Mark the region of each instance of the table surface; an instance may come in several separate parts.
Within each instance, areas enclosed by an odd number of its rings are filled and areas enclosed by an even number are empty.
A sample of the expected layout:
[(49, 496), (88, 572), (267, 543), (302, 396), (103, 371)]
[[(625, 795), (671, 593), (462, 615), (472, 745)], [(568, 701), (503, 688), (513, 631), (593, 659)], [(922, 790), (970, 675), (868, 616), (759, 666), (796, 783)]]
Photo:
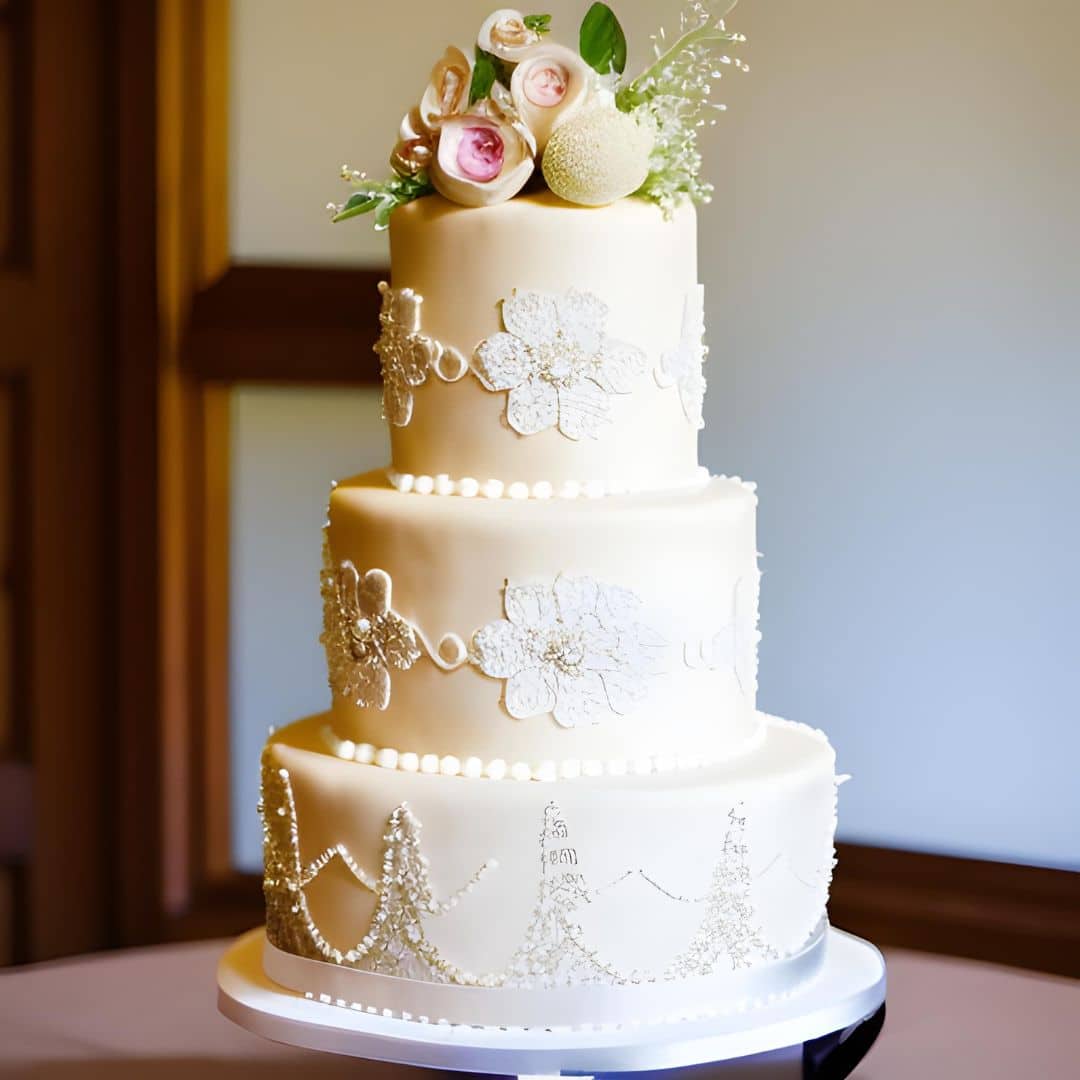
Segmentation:
[[(294, 1080), (298, 1068), (305, 1080), (358, 1075), (357, 1061), (284, 1047), (264, 1041), (229, 1023), (216, 1010), (215, 965), (227, 942), (215, 941), (108, 953), (18, 969), (0, 975), (0, 1077), (163, 1078)], [(887, 1022), (880, 1040), (853, 1076), (859, 1080), (967, 1079), (1050, 1080), (1080, 1076), (1080, 982), (973, 962), (893, 949), (886, 953), (889, 981)], [(370, 1080), (440, 1075), (367, 1062), (359, 1067)]]

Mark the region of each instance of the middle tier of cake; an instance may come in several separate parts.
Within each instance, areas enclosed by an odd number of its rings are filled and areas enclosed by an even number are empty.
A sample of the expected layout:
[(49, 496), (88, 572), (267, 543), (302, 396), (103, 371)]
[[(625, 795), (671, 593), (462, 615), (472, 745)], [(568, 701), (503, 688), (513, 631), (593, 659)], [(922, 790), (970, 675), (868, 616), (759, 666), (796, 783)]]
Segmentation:
[(659, 771), (717, 761), (752, 749), (762, 733), (755, 708), (759, 576), (755, 540), (756, 495), (737, 480), (716, 478), (696, 489), (610, 497), (600, 501), (463, 500), (398, 493), (380, 471), (344, 482), (331, 493), (323, 569), (324, 635), (333, 700), (329, 748), (340, 754), (411, 771), (547, 778)]

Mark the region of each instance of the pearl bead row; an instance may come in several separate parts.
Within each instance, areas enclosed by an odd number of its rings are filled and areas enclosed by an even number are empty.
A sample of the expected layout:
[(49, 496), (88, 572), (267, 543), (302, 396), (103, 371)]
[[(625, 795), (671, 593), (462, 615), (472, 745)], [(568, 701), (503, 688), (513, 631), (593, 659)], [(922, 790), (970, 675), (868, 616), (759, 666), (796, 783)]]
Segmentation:
[(431, 775), (458, 776), (473, 779), (532, 781), (548, 782), (585, 778), (639, 776), (704, 767), (715, 764), (723, 758), (697, 755), (662, 755), (612, 759), (605, 761), (598, 759), (566, 759), (560, 762), (549, 760), (538, 763), (512, 762), (497, 758), (489, 761), (473, 756), (462, 759), (454, 755), (420, 754), (341, 739), (328, 725), (323, 731), (324, 740), (333, 753), (340, 759), (387, 769)]
[[(431, 475), (404, 473), (391, 469), (386, 472), (392, 485), (401, 493), (456, 495), (466, 498), (508, 499), (519, 500), (535, 499), (543, 501), (555, 497), (564, 499), (601, 498), (610, 495), (639, 493), (642, 489), (638, 487), (610, 487), (596, 481), (583, 482), (567, 481), (557, 487), (548, 481), (539, 481), (531, 484), (521, 481), (507, 483), (497, 479), (480, 480), (470, 477), (455, 479), (447, 474)], [(691, 480), (681, 486), (688, 487), (706, 483), (709, 478), (708, 468), (699, 466)]]

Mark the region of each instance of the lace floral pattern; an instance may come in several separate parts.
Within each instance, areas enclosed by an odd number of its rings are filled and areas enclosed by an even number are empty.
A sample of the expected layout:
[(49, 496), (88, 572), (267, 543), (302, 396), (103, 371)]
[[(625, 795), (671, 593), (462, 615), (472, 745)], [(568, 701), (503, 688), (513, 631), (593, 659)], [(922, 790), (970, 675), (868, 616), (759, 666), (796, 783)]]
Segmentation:
[(422, 297), (409, 288), (393, 289), (384, 281), (378, 287), (383, 299), (380, 315), (381, 335), (373, 348), (380, 360), (383, 389), (383, 416), (392, 424), (399, 427), (408, 425), (412, 417), (414, 401), (413, 389), (426, 381), (430, 367), (444, 381), (455, 382), (469, 370), (466, 361), (456, 349), (446, 346), (419, 331)]
[(504, 597), (505, 619), (493, 621), (474, 634), (471, 659), (490, 677), (505, 680), (504, 706), (518, 720), (549, 712), (563, 728), (599, 722), (606, 713), (625, 714), (645, 696), (648, 680), (656, 672), (654, 652), (666, 642), (640, 620), (641, 601), (633, 592), (589, 579), (559, 576), (553, 585), (507, 585)]
[(481, 383), (490, 391), (508, 391), (506, 418), (512, 430), (528, 436), (553, 427), (572, 440), (596, 436), (600, 425), (609, 420), (609, 395), (629, 393), (632, 377), (645, 371), (646, 357), (640, 349), (608, 337), (604, 330), (609, 308), (592, 294), (571, 290), (560, 296), (528, 291), (516, 292), (502, 302), (503, 331), (479, 343), (474, 354), (474, 370)]
[(706, 388), (703, 366), (708, 350), (704, 343), (704, 291), (702, 285), (696, 285), (685, 297), (680, 341), (674, 348), (664, 353), (654, 374), (657, 382), (662, 387), (677, 386), (680, 399), (686, 418), (698, 429), (704, 428), (703, 405)]
[(334, 569), (326, 553), (321, 589), (324, 606), (324, 629), (320, 640), (326, 649), (330, 686), (334, 692), (361, 707), (387, 708), (391, 694), (390, 668), (408, 670), (421, 655), (414, 629), (391, 608), (391, 578), (383, 570), (370, 570), (362, 574), (347, 560)]
[(752, 699), (758, 689), (758, 649), (762, 636), (758, 626), (759, 615), (760, 571), (756, 570), (740, 578), (735, 588), (733, 619), (733, 665), (738, 683), (744, 696)]

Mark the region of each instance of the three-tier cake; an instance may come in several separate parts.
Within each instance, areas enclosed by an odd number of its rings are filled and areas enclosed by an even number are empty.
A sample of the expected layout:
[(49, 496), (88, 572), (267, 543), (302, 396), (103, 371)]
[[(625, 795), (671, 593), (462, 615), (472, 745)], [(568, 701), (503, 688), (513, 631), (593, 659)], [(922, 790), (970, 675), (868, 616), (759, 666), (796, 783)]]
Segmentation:
[[(822, 733), (756, 711), (759, 576), (753, 484), (708, 474), (696, 461), (704, 389), (703, 292), (697, 280), (695, 209), (665, 177), (673, 138), (647, 78), (616, 88), (611, 56), (593, 61), (583, 24), (582, 55), (545, 43), (543, 17), (498, 11), (483, 26), (474, 63), (448, 49), (420, 106), (406, 117), (390, 184), (366, 185), (339, 213), (374, 209), (390, 221), (391, 283), (383, 286), (379, 353), (392, 466), (341, 482), (331, 491), (321, 584), (332, 708), (272, 735), (263, 758), (268, 975), (282, 987), (344, 1005), (434, 1022), (530, 1027), (659, 1020), (737, 1009), (804, 987), (821, 965), (835, 823), (834, 753)], [(630, 121), (648, 140), (645, 178), (619, 173), (625, 140), (608, 155), (601, 141), (576, 175), (570, 151), (549, 169), (556, 138), (605, 129)], [(718, 19), (705, 25), (735, 41)]]

